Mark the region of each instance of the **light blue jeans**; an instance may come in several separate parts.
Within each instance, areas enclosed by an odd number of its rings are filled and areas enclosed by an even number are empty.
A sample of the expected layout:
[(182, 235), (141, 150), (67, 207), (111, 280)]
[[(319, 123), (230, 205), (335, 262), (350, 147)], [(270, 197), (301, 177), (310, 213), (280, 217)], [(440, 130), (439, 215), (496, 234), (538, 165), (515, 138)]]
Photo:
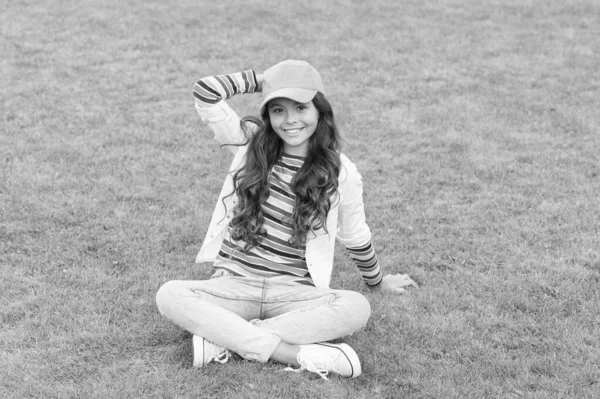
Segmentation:
[(326, 289), (263, 278), (251, 278), (226, 275), (208, 280), (192, 281), (169, 281), (158, 290), (156, 300), (160, 313), (180, 327), (228, 349), (247, 359), (266, 362), (282, 340), (290, 344), (305, 344), (328, 341), (349, 335), (365, 326), (371, 312), (370, 304), (364, 296), (354, 291)]

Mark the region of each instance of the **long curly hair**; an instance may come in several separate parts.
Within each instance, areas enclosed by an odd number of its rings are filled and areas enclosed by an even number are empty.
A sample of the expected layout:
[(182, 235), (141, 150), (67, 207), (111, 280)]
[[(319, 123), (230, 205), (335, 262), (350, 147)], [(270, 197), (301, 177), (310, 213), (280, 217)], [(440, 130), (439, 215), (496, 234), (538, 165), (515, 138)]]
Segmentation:
[[(306, 244), (310, 232), (322, 228), (327, 230), (326, 221), (327, 215), (332, 205), (332, 200), (337, 200), (338, 179), (340, 168), (341, 139), (335, 123), (332, 107), (323, 94), (318, 92), (312, 101), (319, 113), (318, 123), (314, 133), (309, 139), (308, 150), (304, 164), (296, 174), (291, 184), (292, 190), (296, 196), (293, 217), (282, 222), (292, 228), (293, 234), (289, 243), (296, 247)], [(238, 198), (238, 202), (234, 209), (234, 215), (230, 224), (232, 229), (231, 236), (234, 240), (245, 242), (244, 251), (258, 246), (267, 233), (263, 226), (264, 215), (261, 207), (269, 196), (269, 176), (273, 167), (284, 151), (283, 141), (272, 128), (267, 107), (265, 107), (260, 119), (253, 117), (246, 117), (241, 120), (241, 126), (248, 139), (244, 145), (248, 144), (245, 165), (233, 175), (234, 191)]]

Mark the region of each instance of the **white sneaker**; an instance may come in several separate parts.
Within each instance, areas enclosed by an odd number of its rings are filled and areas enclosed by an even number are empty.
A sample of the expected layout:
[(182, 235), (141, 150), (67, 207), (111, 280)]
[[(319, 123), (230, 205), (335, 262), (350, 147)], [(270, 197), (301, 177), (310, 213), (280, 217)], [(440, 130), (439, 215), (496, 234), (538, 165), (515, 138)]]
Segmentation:
[(316, 343), (318, 344), (300, 345), (300, 351), (297, 356), (297, 360), (301, 367), (296, 371), (307, 370), (316, 373), (326, 380), (329, 372), (334, 372), (345, 377), (358, 377), (361, 373), (361, 368), (360, 361), (357, 354), (349, 345), (344, 344)]
[(197, 335), (193, 335), (193, 367), (199, 368), (204, 366), (213, 361), (221, 363), (226, 363), (231, 355), (229, 351), (223, 347), (221, 347)]

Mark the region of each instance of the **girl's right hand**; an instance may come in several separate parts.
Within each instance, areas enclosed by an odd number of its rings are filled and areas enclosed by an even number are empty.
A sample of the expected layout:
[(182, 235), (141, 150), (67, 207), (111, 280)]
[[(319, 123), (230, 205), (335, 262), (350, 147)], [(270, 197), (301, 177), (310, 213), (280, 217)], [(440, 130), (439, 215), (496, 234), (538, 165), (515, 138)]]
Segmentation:
[(262, 92), (263, 75), (261, 74), (256, 74), (256, 78), (258, 86), (256, 91), (258, 92)]

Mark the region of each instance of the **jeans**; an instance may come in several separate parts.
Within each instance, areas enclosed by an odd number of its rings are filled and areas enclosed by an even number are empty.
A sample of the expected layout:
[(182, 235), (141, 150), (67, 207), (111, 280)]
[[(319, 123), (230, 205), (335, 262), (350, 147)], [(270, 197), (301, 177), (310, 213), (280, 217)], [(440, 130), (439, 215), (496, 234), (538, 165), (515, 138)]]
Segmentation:
[(370, 304), (364, 296), (354, 291), (326, 289), (294, 283), (259, 277), (254, 278), (227, 275), (207, 280), (193, 281), (169, 281), (158, 290), (156, 300), (160, 313), (180, 327), (234, 352), (247, 359), (266, 362), (281, 341), (291, 344), (306, 344), (327, 341), (349, 335), (365, 326), (371, 312)]

